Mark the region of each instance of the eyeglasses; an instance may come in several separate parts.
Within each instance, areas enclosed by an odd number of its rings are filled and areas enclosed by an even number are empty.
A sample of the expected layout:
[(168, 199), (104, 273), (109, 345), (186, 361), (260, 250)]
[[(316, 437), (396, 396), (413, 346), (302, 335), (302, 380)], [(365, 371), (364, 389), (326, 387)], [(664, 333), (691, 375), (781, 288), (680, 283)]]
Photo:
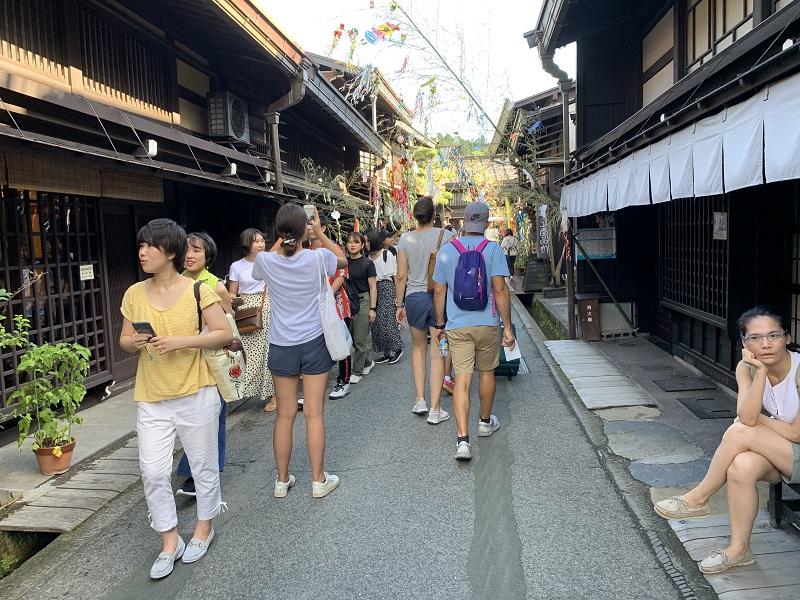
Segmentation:
[(783, 339), (786, 335), (786, 331), (774, 331), (767, 334), (761, 335), (748, 335), (741, 338), (745, 345), (754, 345), (763, 339), (773, 343)]

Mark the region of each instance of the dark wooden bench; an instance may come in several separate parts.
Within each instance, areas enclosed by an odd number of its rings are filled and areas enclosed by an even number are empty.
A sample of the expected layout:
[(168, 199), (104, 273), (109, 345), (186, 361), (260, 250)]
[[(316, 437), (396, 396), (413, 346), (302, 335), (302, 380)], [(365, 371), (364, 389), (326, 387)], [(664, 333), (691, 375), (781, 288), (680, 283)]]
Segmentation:
[(770, 489), (768, 506), (772, 525), (777, 528), (784, 523), (788, 523), (800, 530), (800, 499), (788, 499), (784, 498), (784, 486), (788, 487), (797, 494), (800, 494), (800, 484), (790, 484), (783, 481), (774, 485), (770, 485)]

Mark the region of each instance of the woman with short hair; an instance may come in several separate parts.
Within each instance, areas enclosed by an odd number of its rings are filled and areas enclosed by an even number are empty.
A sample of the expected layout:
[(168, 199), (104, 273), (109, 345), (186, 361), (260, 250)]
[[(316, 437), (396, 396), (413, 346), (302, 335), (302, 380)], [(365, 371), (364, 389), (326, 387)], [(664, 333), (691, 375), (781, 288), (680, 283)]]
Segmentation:
[(800, 398), (798, 372), (800, 356), (791, 340), (784, 316), (768, 306), (758, 306), (745, 312), (737, 322), (742, 346), (742, 359), (736, 367), (737, 395), (737, 418), (725, 433), (713, 457), (707, 473), (701, 483), (685, 494), (655, 503), (655, 510), (661, 517), (678, 519), (710, 515), (709, 500), (726, 482), (731, 534), (728, 545), (724, 549), (715, 550), (699, 564), (700, 571), (707, 574), (721, 573), (733, 567), (751, 565), (755, 560), (750, 549), (750, 539), (759, 504), (757, 482), (780, 483), (782, 479), (791, 483), (800, 483)]
[[(137, 402), (137, 432), (142, 480), (152, 528), (162, 534), (162, 550), (150, 570), (150, 578), (159, 579), (171, 574), (175, 561), (182, 558), (184, 563), (195, 562), (204, 556), (214, 537), (212, 519), (225, 509), (221, 498), (217, 443), (220, 397), (214, 380), (201, 352), (202, 348), (220, 348), (232, 342), (232, 333), (218, 296), (205, 284), (199, 286), (199, 301), (194, 297), (194, 280), (181, 274), (187, 247), (186, 233), (178, 224), (168, 219), (155, 219), (140, 229), (137, 238), (140, 266), (149, 278), (128, 288), (122, 300), (121, 311), (124, 318), (119, 343), (124, 351), (139, 355), (133, 399)], [(171, 483), (173, 453), (176, 436), (180, 438), (195, 479), (197, 494), (197, 522), (192, 539), (187, 546), (177, 531), (177, 514)], [(208, 330), (201, 335), (198, 320), (198, 310)]]
[(241, 335), (246, 357), (245, 382), (244, 397), (258, 397), (266, 402), (263, 412), (274, 412), (276, 408), (273, 380), (268, 367), (268, 340), (271, 306), (269, 290), (263, 281), (255, 280), (252, 274), (256, 256), (265, 250), (265, 240), (262, 232), (254, 228), (247, 228), (240, 234), (240, 249), (244, 256), (239, 260), (231, 264), (228, 280), (228, 289), (232, 297), (238, 297), (241, 303), (237, 308), (261, 308), (262, 329)]

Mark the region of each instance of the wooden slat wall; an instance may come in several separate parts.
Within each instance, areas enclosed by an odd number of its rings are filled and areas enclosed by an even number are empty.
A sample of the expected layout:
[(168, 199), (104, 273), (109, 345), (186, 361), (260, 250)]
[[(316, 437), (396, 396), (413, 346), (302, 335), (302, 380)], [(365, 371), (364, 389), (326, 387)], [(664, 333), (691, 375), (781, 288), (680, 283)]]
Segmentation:
[(59, 3), (51, 1), (45, 2), (35, 2), (31, 0), (0, 0), (0, 58), (18, 62), (30, 68), (63, 81), (68, 79), (68, 68), (63, 45), (63, 38), (58, 29), (62, 22)]

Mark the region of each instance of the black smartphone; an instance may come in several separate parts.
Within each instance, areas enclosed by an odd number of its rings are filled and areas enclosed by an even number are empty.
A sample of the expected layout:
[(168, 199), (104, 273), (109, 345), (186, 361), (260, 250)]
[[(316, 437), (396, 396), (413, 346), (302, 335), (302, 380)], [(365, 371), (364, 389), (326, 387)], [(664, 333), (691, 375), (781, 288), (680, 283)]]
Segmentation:
[(133, 322), (132, 325), (137, 334), (147, 334), (154, 338), (156, 334), (154, 330), (149, 322), (143, 321), (145, 322)]

